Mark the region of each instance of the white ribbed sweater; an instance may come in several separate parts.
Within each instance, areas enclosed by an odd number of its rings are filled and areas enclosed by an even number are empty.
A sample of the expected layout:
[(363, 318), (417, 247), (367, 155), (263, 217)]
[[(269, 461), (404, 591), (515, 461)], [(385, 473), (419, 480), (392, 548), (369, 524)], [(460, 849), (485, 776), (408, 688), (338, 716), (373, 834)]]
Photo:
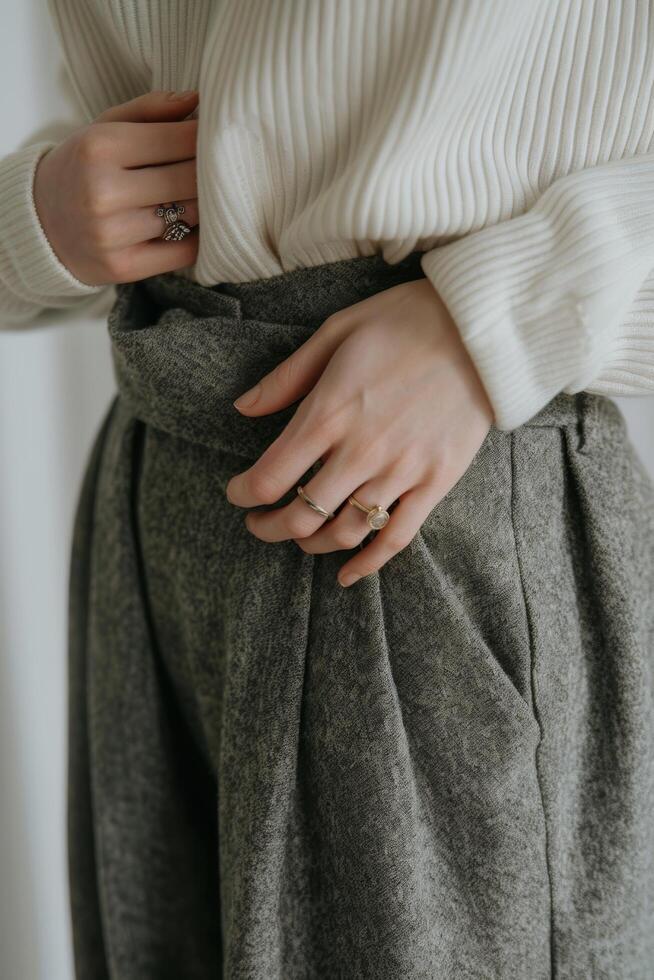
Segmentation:
[[(272, 276), (291, 269), (380, 251), (391, 263), (420, 248), (422, 268), (448, 306), (489, 394), (499, 427), (510, 430), (530, 418), (559, 391), (630, 395), (654, 391), (654, 2), (647, 0), (206, 0), (48, 0), (84, 124), (109, 106), (153, 89), (200, 89), (197, 159), (201, 234), (197, 264), (183, 273), (205, 285)], [(113, 286), (89, 287), (71, 276), (48, 245), (34, 209), (32, 182), (36, 161), (55, 142), (41, 139), (0, 160), (0, 326), (29, 325), (44, 308), (87, 308), (98, 294), (109, 296)]]

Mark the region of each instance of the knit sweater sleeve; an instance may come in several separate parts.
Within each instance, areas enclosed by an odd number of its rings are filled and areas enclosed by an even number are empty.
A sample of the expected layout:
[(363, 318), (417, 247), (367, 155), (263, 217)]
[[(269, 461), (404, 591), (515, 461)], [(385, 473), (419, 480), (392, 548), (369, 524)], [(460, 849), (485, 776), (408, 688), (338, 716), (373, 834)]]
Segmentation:
[(613, 161), (571, 173), (554, 181), (525, 213), (477, 231), (426, 252), (421, 259), (422, 268), (448, 307), (480, 376), (495, 412), (495, 426), (510, 431), (531, 418), (560, 391), (574, 393), (582, 390), (611, 395), (654, 394), (654, 153), (649, 153)]
[(68, 118), (54, 120), (36, 130), (14, 151), (0, 159), (0, 207), (3, 217), (0, 227), (0, 329), (28, 328), (68, 320), (73, 312), (86, 315), (103, 315), (116, 297), (113, 284), (89, 285), (76, 278), (55, 253), (44, 231), (36, 209), (33, 190), (36, 168), (42, 156), (73, 132), (90, 121), (94, 117), (82, 104), (72, 83), (68, 65), (62, 59), (52, 84), (61, 92), (63, 105), (68, 108)]

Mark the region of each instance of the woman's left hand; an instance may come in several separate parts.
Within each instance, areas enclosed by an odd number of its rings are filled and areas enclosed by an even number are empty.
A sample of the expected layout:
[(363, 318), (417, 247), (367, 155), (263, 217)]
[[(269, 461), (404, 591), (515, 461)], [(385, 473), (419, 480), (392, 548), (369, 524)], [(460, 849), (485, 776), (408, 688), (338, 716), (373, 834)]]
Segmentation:
[(245, 416), (269, 415), (302, 398), (290, 422), (253, 465), (230, 479), (226, 489), (229, 502), (246, 508), (275, 503), (320, 459), (321, 466), (304, 487), (310, 498), (331, 513), (344, 503), (336, 517), (327, 520), (298, 496), (284, 507), (247, 513), (246, 526), (260, 540), (271, 542), (293, 539), (306, 552), (315, 554), (356, 548), (370, 532), (364, 513), (347, 502), (351, 493), (367, 507), (379, 504), (390, 512), (390, 521), (339, 569), (338, 580), (344, 586), (374, 572), (410, 543), (429, 513), (462, 476), (474, 458), (494, 420), (493, 409), (456, 326), (430, 280), (422, 278), (386, 289), (329, 316), (308, 340), (234, 403)]

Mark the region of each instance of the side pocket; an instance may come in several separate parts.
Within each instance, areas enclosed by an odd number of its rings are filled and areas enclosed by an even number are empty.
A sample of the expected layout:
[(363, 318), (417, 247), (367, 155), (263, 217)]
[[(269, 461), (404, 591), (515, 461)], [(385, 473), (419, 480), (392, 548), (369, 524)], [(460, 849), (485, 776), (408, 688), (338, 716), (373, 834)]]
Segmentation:
[[(547, 911), (543, 910), (543, 914), (548, 916), (550, 968), (553, 977), (556, 973), (557, 953), (555, 942), (555, 891), (553, 854), (548, 814), (548, 808), (544, 786), (543, 768), (546, 764), (543, 760), (544, 749), (543, 744), (544, 729), (535, 677), (536, 671), (535, 648), (535, 633), (526, 580), (527, 571), (523, 562), (516, 527), (517, 514), (516, 505), (516, 432), (510, 432), (511, 483), (511, 523), (518, 575), (527, 626), (528, 642), (530, 707), (534, 725), (538, 732), (538, 738), (534, 749), (533, 772), (537, 806), (540, 812), (543, 841), (542, 848), (545, 887), (547, 891), (548, 906)], [(579, 443), (582, 447), (585, 441), (584, 417), (582, 412)]]
[(536, 738), (540, 732), (532, 712), (529, 640), (512, 520), (512, 483), (511, 434), (492, 427), (467, 470), (432, 511), (422, 526), (419, 537), (422, 546), (413, 549), (413, 565), (420, 568), (406, 567), (405, 581), (424, 567), (425, 585), (416, 583), (416, 589), (429, 595), (432, 608), (431, 619), (450, 648), (449, 659), (463, 671), (472, 670), (475, 676), (470, 688), (496, 700), (502, 714), (509, 715)]

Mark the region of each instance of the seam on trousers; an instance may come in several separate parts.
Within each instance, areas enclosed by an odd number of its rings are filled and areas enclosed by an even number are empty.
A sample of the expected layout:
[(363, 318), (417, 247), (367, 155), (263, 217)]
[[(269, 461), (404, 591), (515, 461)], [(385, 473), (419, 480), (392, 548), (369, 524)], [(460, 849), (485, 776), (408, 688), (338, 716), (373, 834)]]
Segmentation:
[(576, 432), (576, 448), (578, 452), (585, 452), (587, 437), (588, 407), (588, 402), (584, 392), (581, 397), (580, 409), (577, 421)]
[(554, 902), (548, 826), (539, 763), (539, 751), (543, 736), (539, 707), (536, 698), (534, 671), (535, 663), (532, 621), (525, 586), (524, 575), (515, 530), (515, 430), (509, 432), (510, 471), (511, 472), (510, 509), (514, 547), (528, 630), (528, 645), (530, 661), (530, 681), (532, 701), (532, 709), (540, 731), (540, 737), (535, 749), (534, 763), (542, 811), (545, 842), (545, 862), (548, 881), (550, 908), (550, 972), (552, 980), (556, 978), (555, 944), (554, 935)]
[(319, 573), (317, 566), (317, 556), (306, 554), (305, 558), (310, 559), (310, 582), (308, 590), (309, 607), (306, 620), (306, 639), (304, 649), (304, 656), (302, 685), (297, 723), (298, 727), (297, 731), (298, 735), (296, 763), (296, 780), (299, 773), (299, 758), (303, 750), (302, 742), (305, 737), (305, 718), (307, 702), (307, 685), (309, 672), (311, 668), (309, 664), (315, 608), (315, 602), (314, 598), (317, 588), (317, 577)]
[(131, 451), (131, 478), (129, 490), (129, 509), (135, 564), (140, 585), (143, 604), (143, 614), (147, 627), (148, 635), (157, 659), (157, 669), (160, 669), (160, 658), (150, 603), (142, 548), (139, 515), (139, 509), (141, 486), (141, 479), (144, 461), (146, 433), (146, 423), (135, 417), (131, 421), (132, 429), (130, 453)]

